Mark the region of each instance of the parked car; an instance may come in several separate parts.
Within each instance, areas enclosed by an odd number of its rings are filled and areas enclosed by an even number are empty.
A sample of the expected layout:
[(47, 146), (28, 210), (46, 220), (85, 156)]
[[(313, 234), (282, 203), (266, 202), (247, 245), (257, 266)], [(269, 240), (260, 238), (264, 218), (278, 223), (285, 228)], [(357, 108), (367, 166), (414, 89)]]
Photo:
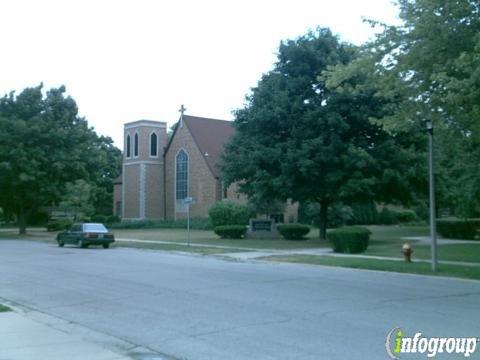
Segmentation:
[(62, 247), (66, 244), (75, 244), (82, 248), (86, 248), (90, 245), (101, 245), (105, 248), (108, 248), (110, 244), (114, 242), (114, 234), (109, 232), (107, 228), (102, 223), (78, 223), (73, 225), (68, 229), (59, 233), (57, 236), (58, 247)]

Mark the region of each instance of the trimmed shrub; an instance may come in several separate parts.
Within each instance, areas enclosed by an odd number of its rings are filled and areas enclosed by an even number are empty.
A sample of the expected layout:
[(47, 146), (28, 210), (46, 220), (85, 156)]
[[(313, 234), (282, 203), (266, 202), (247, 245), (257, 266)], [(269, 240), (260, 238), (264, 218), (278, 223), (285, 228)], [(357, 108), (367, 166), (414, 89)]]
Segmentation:
[(246, 230), (246, 226), (244, 225), (221, 225), (223, 226), (218, 226), (214, 227), (214, 232), (222, 238), (233, 239), (240, 239), (245, 236)]
[(247, 225), (252, 214), (247, 205), (238, 204), (231, 201), (221, 201), (215, 203), (209, 210), (209, 217), (211, 222), (214, 227), (226, 225)]
[(120, 217), (115, 215), (111, 215), (106, 218), (106, 222), (107, 224), (120, 223), (121, 221)]
[(103, 224), (107, 223), (108, 216), (100, 214), (97, 214), (91, 217), (91, 222), (99, 223), (103, 223)]
[(44, 226), (48, 224), (48, 220), (49, 216), (47, 211), (41, 209), (29, 214), (28, 217), (28, 225), (39, 226)]
[(472, 240), (479, 239), (480, 233), (480, 220), (437, 220), (437, 231), (441, 236), (445, 238), (460, 239)]
[(418, 218), (423, 221), (428, 221), (429, 219), (429, 207), (424, 202), (420, 202), (414, 209), (414, 210)]
[(47, 231), (62, 231), (70, 227), (73, 223), (73, 221), (67, 219), (63, 219), (61, 220), (52, 220), (47, 223)]
[(356, 203), (352, 204), (351, 207), (353, 216), (349, 223), (361, 225), (367, 225), (376, 224), (379, 219), (379, 214), (376, 206), (374, 202), (370, 201), (371, 202)]
[(400, 223), (410, 223), (419, 220), (415, 212), (411, 210), (404, 210), (402, 211), (397, 211), (395, 214), (396, 217)]
[(310, 228), (309, 226), (300, 224), (293, 223), (291, 224), (283, 224), (277, 225), (277, 229), (282, 236), (286, 239), (291, 240), (301, 240), (310, 232)]
[(397, 212), (391, 210), (386, 207), (384, 207), (378, 216), (378, 224), (383, 225), (388, 225), (397, 224), (398, 222), (397, 216)]
[[(353, 223), (353, 215), (351, 207), (339, 203), (331, 205), (328, 209), (327, 228), (334, 228), (342, 226)], [(298, 219), (299, 223), (312, 225), (319, 228), (320, 212), (320, 205), (317, 203), (307, 202), (305, 203), (301, 203), (298, 210)]]
[(359, 227), (344, 227), (342, 228), (334, 229), (327, 233), (327, 239), (331, 242), (334, 252), (343, 253), (359, 253), (364, 252), (367, 248), (369, 243), (369, 239), (371, 232), (367, 228)]

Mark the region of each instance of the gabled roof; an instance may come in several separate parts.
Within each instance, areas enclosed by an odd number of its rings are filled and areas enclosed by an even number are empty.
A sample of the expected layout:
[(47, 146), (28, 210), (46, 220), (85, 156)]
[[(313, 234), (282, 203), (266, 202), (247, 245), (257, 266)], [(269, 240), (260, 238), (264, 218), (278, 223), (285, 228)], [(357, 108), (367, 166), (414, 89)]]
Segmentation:
[[(183, 115), (183, 120), (184, 124), (189, 130), (199, 150), (204, 158), (214, 177), (218, 178), (220, 175), (220, 170), (218, 165), (226, 144), (234, 132), (233, 122), (224, 120), (206, 118), (187, 115)], [(165, 152), (167, 152), (171, 142), (176, 133), (178, 127), (176, 127), (171, 137)]]
[(220, 170), (218, 166), (226, 144), (234, 132), (233, 122), (224, 120), (213, 119), (184, 115), (183, 120), (190, 132), (209, 167), (214, 177), (218, 178), (220, 175)]

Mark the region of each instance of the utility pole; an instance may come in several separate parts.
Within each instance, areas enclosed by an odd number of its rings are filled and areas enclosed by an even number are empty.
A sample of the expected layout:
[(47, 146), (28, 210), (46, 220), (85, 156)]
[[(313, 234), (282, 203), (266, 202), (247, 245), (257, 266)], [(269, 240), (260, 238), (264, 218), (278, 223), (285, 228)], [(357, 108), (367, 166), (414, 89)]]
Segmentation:
[(431, 121), (427, 121), (426, 126), (429, 139), (429, 191), (430, 213), (430, 227), (431, 245), (432, 267), (432, 271), (436, 272), (438, 267), (437, 250), (436, 223), (436, 214), (435, 195), (434, 172), (433, 142), (433, 124)]

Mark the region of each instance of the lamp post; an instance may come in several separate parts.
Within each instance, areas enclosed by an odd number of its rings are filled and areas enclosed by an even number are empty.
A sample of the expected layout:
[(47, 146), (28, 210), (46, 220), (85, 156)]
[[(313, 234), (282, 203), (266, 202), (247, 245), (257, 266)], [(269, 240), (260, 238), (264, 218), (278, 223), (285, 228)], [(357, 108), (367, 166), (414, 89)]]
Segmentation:
[(435, 199), (434, 172), (433, 144), (433, 123), (427, 120), (426, 127), (429, 139), (429, 192), (430, 214), (430, 228), (431, 244), (432, 266), (432, 271), (436, 273), (438, 264), (437, 255), (437, 247), (436, 228)]

